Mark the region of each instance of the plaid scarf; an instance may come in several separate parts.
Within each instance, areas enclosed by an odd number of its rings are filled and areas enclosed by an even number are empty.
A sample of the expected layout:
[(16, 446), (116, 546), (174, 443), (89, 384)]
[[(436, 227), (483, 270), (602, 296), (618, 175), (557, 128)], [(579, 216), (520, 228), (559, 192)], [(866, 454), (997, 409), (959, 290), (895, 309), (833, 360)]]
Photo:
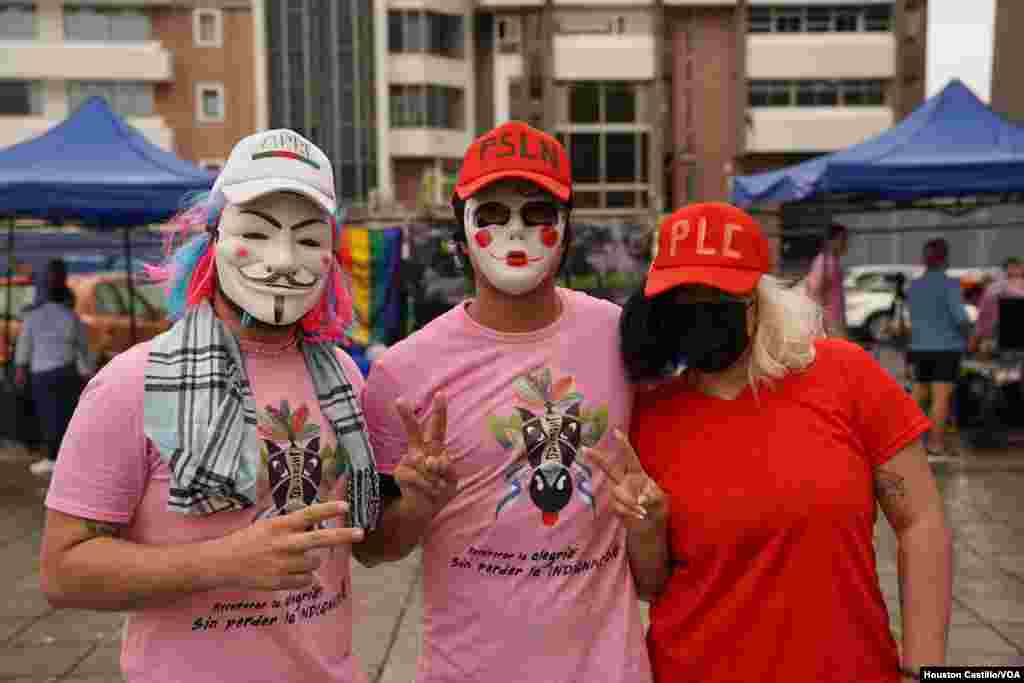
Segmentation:
[[(172, 473), (167, 509), (197, 516), (247, 508), (256, 504), (260, 446), (254, 400), (237, 339), (215, 315), (210, 305), (204, 301), (187, 312), (170, 330), (153, 339), (145, 375), (144, 426), (147, 435)], [(299, 342), (323, 416), (333, 427), (339, 451), (347, 455), (349, 461), (347, 491), (351, 525), (371, 529), (376, 525), (379, 506), (379, 481), (360, 406), (331, 344)]]

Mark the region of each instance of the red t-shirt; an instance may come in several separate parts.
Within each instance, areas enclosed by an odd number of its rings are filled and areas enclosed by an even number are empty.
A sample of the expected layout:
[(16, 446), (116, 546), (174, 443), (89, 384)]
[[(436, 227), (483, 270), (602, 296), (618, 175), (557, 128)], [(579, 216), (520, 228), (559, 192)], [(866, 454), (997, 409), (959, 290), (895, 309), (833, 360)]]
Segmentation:
[(631, 436), (645, 468), (671, 499), (670, 542), (677, 563), (667, 587), (652, 606), (649, 642), (656, 681), (831, 683), (899, 683), (898, 656), (876, 572), (873, 531), (877, 515), (872, 471), (926, 431), (930, 423), (904, 389), (862, 349), (842, 340), (821, 340), (813, 366), (758, 390), (756, 397), (749, 387), (733, 401), (715, 398), (678, 383), (637, 397)]

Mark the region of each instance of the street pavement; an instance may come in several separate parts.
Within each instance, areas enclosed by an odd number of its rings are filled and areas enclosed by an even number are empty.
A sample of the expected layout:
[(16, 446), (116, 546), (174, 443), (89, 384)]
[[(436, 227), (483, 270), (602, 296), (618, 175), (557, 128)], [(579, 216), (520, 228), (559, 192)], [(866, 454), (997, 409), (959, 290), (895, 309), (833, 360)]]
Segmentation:
[[(944, 496), (955, 536), (956, 564), (949, 661), (952, 665), (1024, 665), (1024, 507), (1021, 502), (1024, 491), (1024, 452), (966, 453), (963, 457), (937, 460), (933, 463)], [(120, 680), (118, 662), (122, 614), (52, 609), (39, 590), (38, 555), (46, 482), (27, 473), (28, 455), (19, 448), (0, 449), (0, 681), (62, 681), (82, 683), (113, 683)], [(353, 562), (353, 589), (355, 609), (354, 649), (373, 683), (411, 683), (419, 648), (421, 613), (419, 560), (415, 555), (402, 562), (367, 570)], [(878, 568), (895, 635), (900, 636), (895, 538), (882, 520), (877, 530)]]

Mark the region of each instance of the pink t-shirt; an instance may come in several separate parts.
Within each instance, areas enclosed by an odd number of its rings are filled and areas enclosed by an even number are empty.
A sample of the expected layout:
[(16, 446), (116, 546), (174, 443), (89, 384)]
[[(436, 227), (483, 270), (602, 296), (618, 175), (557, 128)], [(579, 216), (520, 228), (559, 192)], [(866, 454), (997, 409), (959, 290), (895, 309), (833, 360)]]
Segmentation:
[(999, 312), (999, 299), (1006, 297), (1024, 297), (1024, 285), (1018, 280), (1011, 280), (1005, 278), (994, 282), (987, 287), (979, 303), (975, 333), (981, 337), (989, 337), (994, 335)]
[[(259, 504), (250, 509), (196, 517), (166, 510), (170, 472), (143, 431), (144, 376), (150, 344), (143, 343), (116, 357), (89, 383), (67, 432), (46, 501), (47, 507), (74, 516), (125, 525), (124, 539), (146, 545), (185, 544), (225, 536), (250, 524), (260, 516), (276, 512), (272, 484), (281, 484), (282, 452), (299, 451), (303, 460), (304, 502), (336, 499), (345, 480), (334, 476), (334, 432), (322, 417), (302, 355), (296, 349), (280, 357), (261, 354), (248, 342), (243, 348), (265, 442)], [(363, 683), (366, 675), (351, 652), (352, 610), (348, 548), (326, 551), (314, 588), (302, 591), (256, 591), (228, 590), (191, 594), (170, 607), (142, 609), (128, 615), (120, 659), (128, 683), (320, 682)], [(361, 393), (364, 382), (355, 364), (346, 354), (338, 352), (354, 391)], [(284, 420), (291, 420), (294, 432), (304, 432), (295, 444), (289, 443)]]
[(393, 403), (404, 396), (422, 420), (429, 414), (431, 395), (442, 389), (448, 397), (447, 449), (459, 480), (457, 496), (434, 519), (423, 541), (424, 597), (424, 639), (417, 677), (419, 683), (494, 681), (647, 683), (651, 676), (639, 605), (628, 561), (625, 529), (611, 507), (610, 486), (602, 472), (583, 458), (581, 446), (597, 443), (611, 450), (611, 429), (628, 430), (632, 398), (618, 350), (618, 306), (579, 293), (559, 289), (564, 308), (559, 320), (542, 330), (524, 334), (503, 334), (477, 324), (460, 305), (397, 345), (373, 365), (363, 404), (380, 471), (391, 472), (405, 451), (405, 432)]
[[(826, 321), (843, 325), (845, 326), (846, 314), (845, 294), (842, 269), (839, 260), (827, 250), (823, 250), (814, 259), (807, 280), (807, 286), (810, 294), (823, 307), (823, 311)], [(829, 288), (827, 295), (823, 290), (827, 281)]]

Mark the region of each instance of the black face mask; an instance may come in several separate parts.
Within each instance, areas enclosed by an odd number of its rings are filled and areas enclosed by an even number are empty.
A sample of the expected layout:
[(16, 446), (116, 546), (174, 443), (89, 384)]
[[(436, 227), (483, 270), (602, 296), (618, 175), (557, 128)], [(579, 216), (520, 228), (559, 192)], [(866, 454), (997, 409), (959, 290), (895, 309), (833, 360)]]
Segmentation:
[(737, 362), (749, 346), (750, 340), (747, 328), (747, 302), (738, 301), (719, 303), (679, 304), (672, 306), (670, 315), (666, 321), (668, 329), (663, 332), (678, 338), (679, 362), (703, 372), (719, 372), (728, 368)]

